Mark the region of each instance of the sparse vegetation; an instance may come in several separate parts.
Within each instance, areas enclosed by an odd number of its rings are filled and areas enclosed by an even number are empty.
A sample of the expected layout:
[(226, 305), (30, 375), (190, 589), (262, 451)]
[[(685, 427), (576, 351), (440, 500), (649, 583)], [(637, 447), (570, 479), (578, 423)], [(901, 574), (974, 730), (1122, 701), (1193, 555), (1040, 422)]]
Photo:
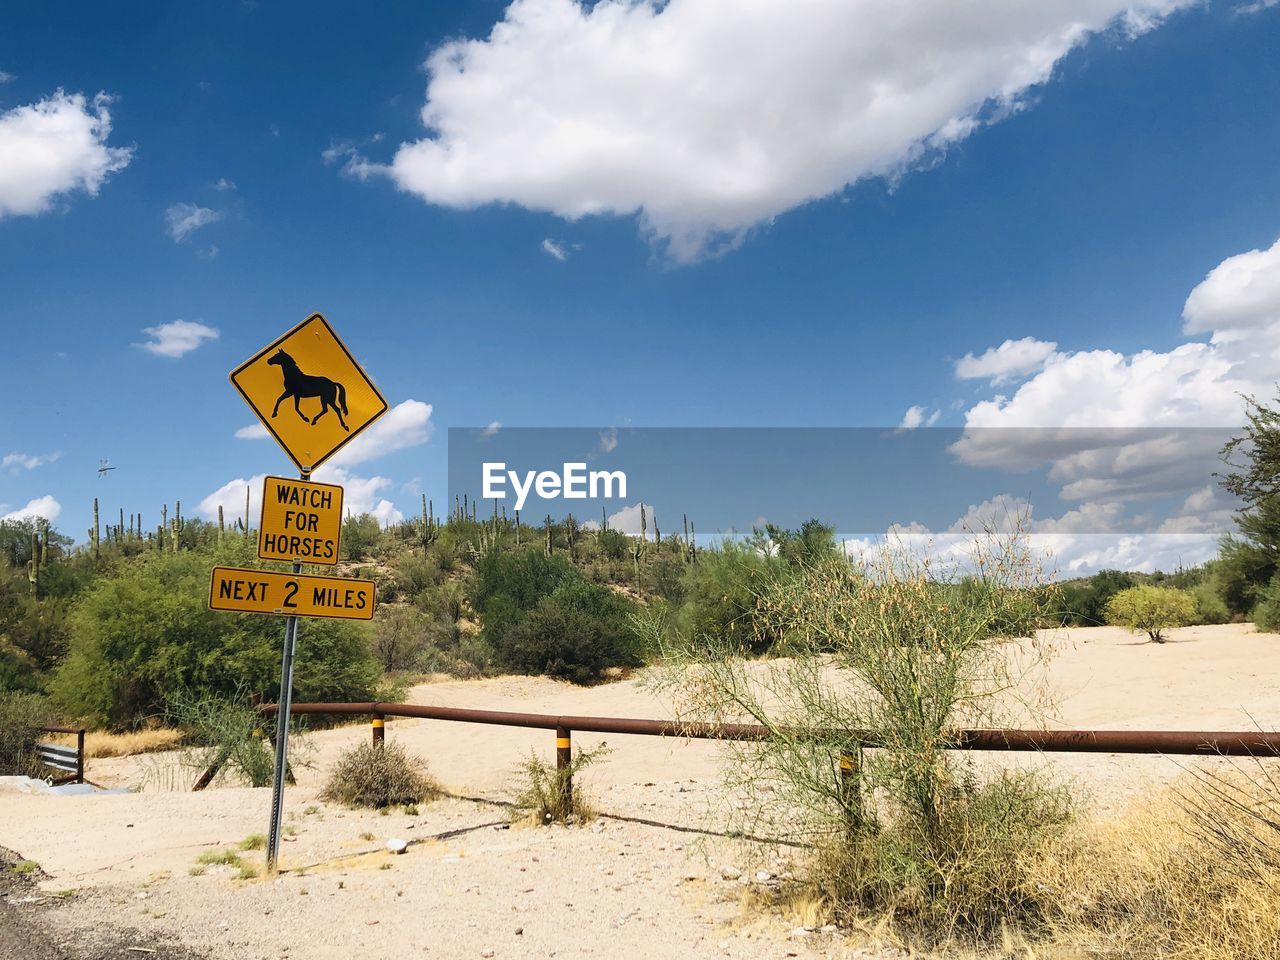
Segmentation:
[(39, 737), (40, 728), (50, 723), (51, 709), (46, 699), (33, 693), (15, 692), (11, 693), (0, 693), (0, 774), (37, 774), (41, 766), (34, 753), (34, 746)]
[[(772, 732), (767, 742), (732, 745), (728, 790), (745, 801), (738, 805), (740, 831), (808, 840), (820, 847), (810, 880), (837, 916), (849, 919), (879, 918), (906, 943), (927, 944), (940, 939), (992, 940), (1002, 927), (1033, 919), (1037, 903), (1028, 897), (1025, 867), (1037, 848), (1063, 830), (1071, 814), (1066, 792), (1036, 777), (1007, 775), (982, 780), (946, 749), (952, 729), (987, 723), (1015, 711), (1037, 715), (1042, 704), (1034, 699), (1011, 705), (1005, 694), (1018, 686), (995, 625), (1031, 625), (1049, 610), (1049, 598), (1024, 537), (978, 537), (970, 563), (950, 567), (896, 544), (853, 569), (838, 556), (819, 560), (756, 588), (755, 614), (776, 634), (783, 659), (749, 664), (744, 645), (707, 633), (690, 636), (653, 617), (643, 622), (667, 657), (665, 681), (677, 694), (685, 719), (762, 724)], [(862, 730), (881, 748), (866, 754), (841, 731)]]
[(418, 758), (407, 753), (402, 746), (394, 742), (378, 744), (363, 743), (345, 752), (334, 765), (321, 795), (323, 799), (355, 807), (366, 807), (384, 810), (392, 806), (421, 802), (438, 796), (441, 790), (427, 774), (424, 763)]
[(566, 796), (566, 783), (611, 752), (605, 743), (591, 750), (578, 750), (573, 753), (569, 766), (561, 769), (549, 763), (534, 752), (519, 766), (520, 790), (514, 801), (517, 811), (535, 824), (545, 825), (553, 823), (584, 822), (594, 817), (595, 813), (585, 796), (581, 783), (575, 783), (571, 795)]

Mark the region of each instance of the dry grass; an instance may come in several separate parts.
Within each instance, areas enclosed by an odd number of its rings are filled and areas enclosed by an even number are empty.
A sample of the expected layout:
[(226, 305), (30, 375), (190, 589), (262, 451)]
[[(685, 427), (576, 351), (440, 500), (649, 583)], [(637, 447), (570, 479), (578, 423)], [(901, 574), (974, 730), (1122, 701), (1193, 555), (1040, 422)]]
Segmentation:
[(1280, 960), (1280, 793), (1269, 776), (1247, 776), (1240, 769), (1227, 776), (1194, 775), (1187, 786), (1135, 805), (1123, 818), (1085, 826), (1056, 845), (1033, 868), (1043, 902), (1047, 904), (1045, 939), (1052, 947), (1041, 950), (1040, 956), (1190, 960)]
[[(85, 739), (85, 752), (88, 759), (123, 757), (174, 749), (182, 743), (184, 735), (181, 730), (165, 727), (157, 727), (132, 732), (116, 733), (105, 731), (92, 731), (87, 733)], [(74, 745), (76, 737), (68, 735), (53, 738), (68, 745)]]

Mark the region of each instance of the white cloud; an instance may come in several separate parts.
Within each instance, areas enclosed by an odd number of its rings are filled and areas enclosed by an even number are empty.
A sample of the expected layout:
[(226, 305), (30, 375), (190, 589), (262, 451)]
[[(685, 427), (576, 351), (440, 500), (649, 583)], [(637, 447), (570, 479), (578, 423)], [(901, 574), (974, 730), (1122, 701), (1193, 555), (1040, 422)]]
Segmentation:
[(198, 348), (205, 341), (219, 338), (219, 330), (202, 323), (183, 320), (177, 320), (142, 330), (152, 339), (137, 345), (156, 355), (172, 358), (178, 358)]
[(502, 425), (500, 421), (494, 420), (489, 423), (481, 432), (481, 437), (488, 438), (494, 436), (500, 431)]
[[(365, 513), (373, 514), (383, 525), (403, 521), (403, 514), (388, 500), (377, 495), (382, 491), (394, 486), (393, 481), (384, 477), (364, 477), (353, 475), (344, 469), (325, 464), (312, 475), (317, 482), (334, 483), (344, 486), (343, 508), (345, 513), (355, 516)], [(224, 509), (224, 520), (228, 525), (244, 517), (247, 491), (249, 499), (250, 526), (256, 528), (261, 512), (261, 499), (265, 473), (248, 478), (237, 478), (229, 481), (202, 499), (196, 511), (207, 520), (216, 520), (219, 506)]]
[(51, 495), (46, 495), (30, 501), (23, 507), (0, 516), (0, 520), (16, 520), (42, 518), (52, 523), (57, 520), (61, 512), (61, 504)]
[(647, 535), (651, 537), (653, 533), (654, 523), (654, 509), (651, 504), (636, 503), (608, 516), (608, 525), (610, 529), (632, 536), (640, 536), (642, 531), (641, 526), (641, 508), (645, 509), (646, 517)]
[(565, 244), (548, 237), (543, 240), (541, 244), (541, 250), (555, 259), (562, 262), (567, 260), (569, 255), (569, 249)]
[(255, 440), (268, 438), (270, 435), (266, 427), (261, 423), (255, 423), (240, 428), (236, 430), (234, 436), (239, 439), (250, 439)]
[(67, 94), (59, 90), (49, 98), (0, 113), (0, 219), (13, 215), (37, 215), (50, 209), (55, 198), (79, 190), (94, 197), (108, 176), (124, 168), (132, 158), (132, 148), (110, 147), (106, 142), (112, 130), (107, 96), (100, 94), (90, 102), (81, 94)]
[(402, 144), (387, 166), (351, 156), (344, 170), (358, 176), (382, 175), (430, 203), (459, 208), (506, 202), (573, 220), (591, 214), (638, 215), (642, 230), (681, 262), (738, 244), (749, 229), (801, 204), (832, 195), (866, 177), (897, 177), (978, 128), (1020, 107), (1029, 89), (1049, 79), (1057, 62), (1091, 35), (1116, 26), (1133, 36), (1195, 0), (990, 0), (979, 5), (945, 0), (813, 0), (800, 4), (763, 0), (600, 0), (514, 0), (486, 39), (448, 41), (429, 55), (423, 139)]
[(899, 425), (899, 429), (915, 429), (922, 426), (929, 427), (933, 426), (940, 417), (941, 411), (936, 409), (929, 413), (925, 407), (917, 405), (907, 408)]
[(9, 469), (16, 473), (20, 470), (32, 470), (44, 465), (54, 462), (60, 458), (60, 453), (41, 455), (31, 455), (20, 452), (11, 452), (0, 459), (0, 469)]
[(611, 428), (599, 434), (599, 451), (605, 453), (613, 452), (618, 447), (618, 437), (616, 428)]
[(350, 466), (380, 457), (393, 452), (425, 443), (433, 433), (434, 426), (431, 422), (432, 405), (410, 398), (393, 407), (369, 428), (337, 453), (330, 462), (340, 466)]
[(356, 516), (367, 513), (376, 517), (383, 526), (404, 520), (404, 514), (390, 501), (378, 494), (395, 486), (394, 482), (384, 476), (362, 477), (351, 474), (342, 467), (325, 463), (312, 475), (318, 482), (335, 483), (344, 487), (343, 508), (348, 515)]
[(176, 242), (183, 243), (192, 233), (223, 218), (223, 214), (219, 211), (189, 203), (177, 203), (167, 208), (164, 215), (169, 236)]
[(14, 75), (4, 71), (0, 71), (0, 84), (5, 84), (12, 81), (14, 79)]
[(226, 178), (221, 178), (214, 183), (214, 189), (220, 192), (233, 192), (238, 189), (236, 183)]
[(1007, 339), (997, 347), (989, 348), (979, 356), (968, 353), (956, 363), (955, 369), (958, 379), (985, 379), (996, 385), (1005, 384), (1030, 375), (1043, 367), (1045, 363), (1053, 354), (1057, 346), (1055, 342), (1040, 341), (1028, 336), (1018, 340)]

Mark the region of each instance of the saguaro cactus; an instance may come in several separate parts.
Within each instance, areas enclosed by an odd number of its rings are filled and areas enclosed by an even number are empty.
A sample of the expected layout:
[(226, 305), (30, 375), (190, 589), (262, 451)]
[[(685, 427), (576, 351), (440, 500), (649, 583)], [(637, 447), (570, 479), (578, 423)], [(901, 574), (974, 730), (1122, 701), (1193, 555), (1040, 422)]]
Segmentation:
[(33, 526), (31, 533), (31, 542), (30, 546), (31, 554), (28, 564), (28, 577), (33, 595), (38, 595), (41, 560), (41, 550), (40, 535), (37, 528)]
[(100, 555), (100, 533), (99, 510), (99, 499), (95, 497), (93, 503), (93, 525), (91, 533), (91, 537), (93, 556), (95, 561), (99, 559)]

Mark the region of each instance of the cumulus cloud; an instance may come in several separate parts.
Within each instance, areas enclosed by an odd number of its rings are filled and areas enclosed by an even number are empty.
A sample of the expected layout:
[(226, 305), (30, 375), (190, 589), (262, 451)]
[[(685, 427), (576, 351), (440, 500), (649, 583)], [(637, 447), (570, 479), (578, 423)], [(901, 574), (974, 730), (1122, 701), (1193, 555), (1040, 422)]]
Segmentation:
[(393, 407), (363, 433), (334, 455), (330, 463), (336, 466), (350, 466), (380, 457), (393, 452), (426, 443), (435, 429), (431, 421), (433, 405), (409, 398)]
[(608, 528), (632, 536), (640, 536), (642, 532), (641, 525), (641, 509), (644, 509), (646, 515), (647, 535), (652, 536), (654, 524), (654, 509), (652, 505), (639, 503), (625, 507), (615, 513), (608, 516)]
[(177, 320), (142, 330), (151, 339), (136, 345), (156, 355), (172, 358), (178, 358), (198, 348), (205, 341), (219, 338), (219, 330), (202, 323), (183, 320)]
[(618, 436), (616, 428), (611, 428), (599, 434), (599, 452), (606, 453), (614, 452), (618, 445)]
[(54, 462), (60, 457), (59, 453), (40, 455), (32, 455), (17, 451), (6, 454), (0, 460), (0, 469), (8, 469), (15, 473), (21, 470), (32, 470), (44, 465)]
[(931, 412), (927, 411), (925, 407), (916, 405), (907, 408), (899, 425), (899, 429), (915, 429), (923, 426), (928, 427), (933, 426), (940, 417), (941, 411), (935, 410)]
[(239, 439), (250, 439), (255, 440), (268, 438), (270, 435), (266, 427), (261, 423), (255, 423), (240, 428), (235, 431), (234, 436)]
[(222, 219), (223, 214), (219, 211), (189, 203), (177, 203), (167, 208), (164, 215), (169, 236), (177, 243), (182, 243), (193, 233), (203, 227)]
[(59, 90), (49, 98), (0, 113), (0, 216), (35, 215), (48, 211), (56, 198), (79, 190), (94, 197), (108, 176), (123, 169), (132, 158), (133, 148), (107, 146), (112, 127), (108, 106), (111, 99), (102, 93), (89, 102), (83, 94), (67, 94)]
[(543, 240), (541, 244), (542, 251), (557, 260), (562, 262), (567, 260), (569, 255), (569, 249), (567, 245), (561, 242), (548, 237)]
[(956, 376), (960, 379), (985, 379), (998, 386), (1028, 376), (1041, 368), (1056, 349), (1057, 343), (1040, 341), (1032, 337), (1025, 337), (1018, 340), (1007, 339), (997, 347), (990, 348), (980, 355), (967, 354), (956, 363)]
[(481, 437), (488, 438), (494, 436), (501, 430), (502, 425), (500, 421), (494, 420), (489, 423), (481, 432)]
[[(372, 514), (384, 525), (403, 521), (403, 514), (388, 500), (378, 494), (394, 486), (390, 479), (378, 476), (366, 477), (354, 475), (342, 468), (325, 464), (314, 473), (313, 477), (317, 482), (334, 483), (344, 486), (343, 508), (349, 515)], [(261, 500), (265, 473), (246, 478), (237, 478), (229, 481), (202, 499), (197, 507), (197, 512), (207, 520), (216, 520), (219, 506), (223, 509), (225, 522), (231, 523), (245, 515), (247, 493), (250, 525), (256, 528), (261, 512)]]
[(30, 500), (25, 506), (0, 516), (0, 520), (17, 520), (43, 518), (51, 523), (57, 520), (61, 512), (61, 505), (51, 494)]
[(446, 42), (429, 56), (423, 139), (401, 144), (388, 165), (351, 156), (344, 170), (357, 176), (386, 175), (401, 189), (436, 204), (457, 208), (507, 202), (572, 220), (592, 214), (638, 215), (642, 230), (681, 262), (739, 244), (747, 231), (796, 206), (836, 193), (866, 177), (895, 177), (1023, 104), (1028, 90), (1049, 79), (1057, 62), (1092, 35), (1113, 27), (1134, 36), (1193, 0), (1000, 0), (975, 5), (936, 0), (813, 0), (799, 5), (766, 0), (604, 0), (590, 5), (571, 0), (514, 0), (487, 38)]

